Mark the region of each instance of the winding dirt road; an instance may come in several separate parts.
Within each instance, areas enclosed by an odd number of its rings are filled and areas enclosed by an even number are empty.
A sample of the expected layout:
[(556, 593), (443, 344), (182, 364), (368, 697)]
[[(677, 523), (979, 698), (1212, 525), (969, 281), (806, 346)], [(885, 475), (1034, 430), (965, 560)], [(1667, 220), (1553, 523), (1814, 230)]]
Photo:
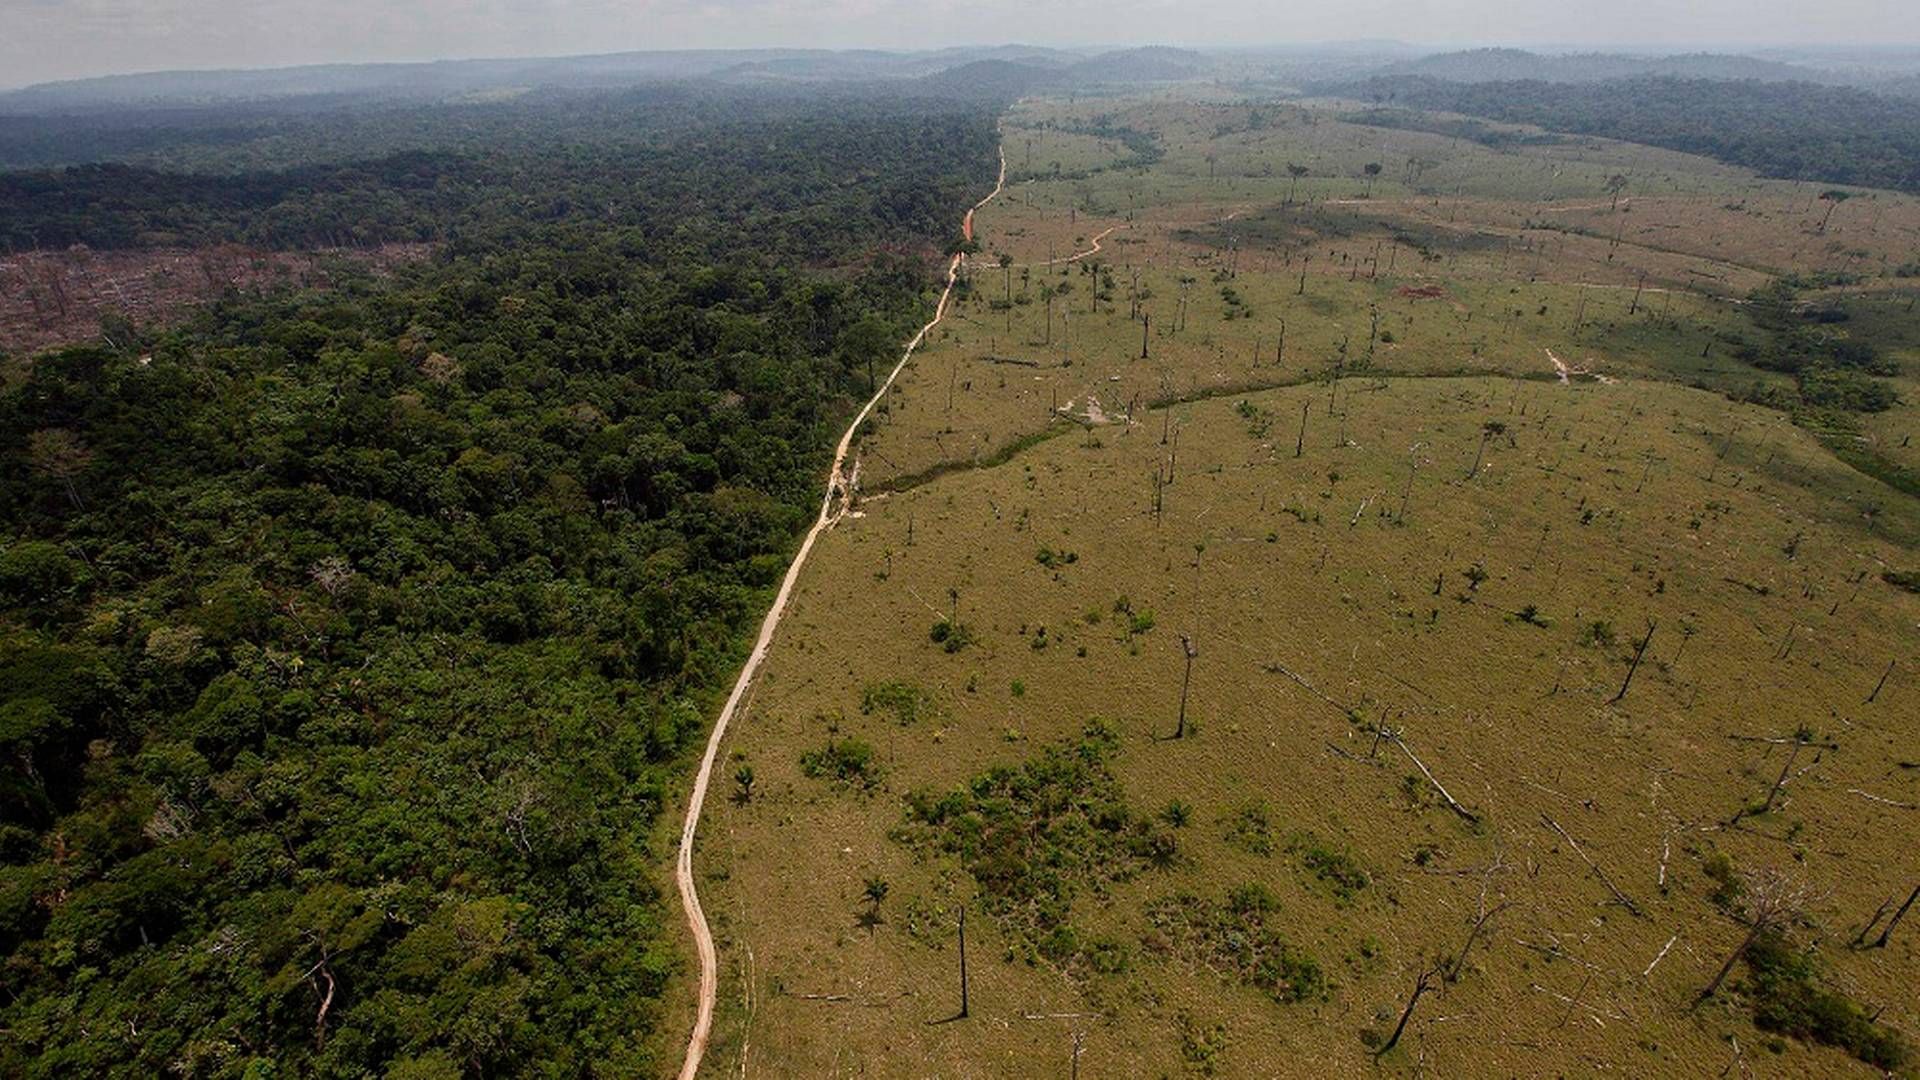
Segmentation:
[[(697, 1015), (679, 1076), (683, 1080), (695, 1080), (709, 1040), (717, 992), (717, 954), (693, 879), (693, 855), (697, 830), (720, 746), (727, 729), (767, 653), (802, 568), (818, 536), (839, 519), (835, 497), (844, 496), (851, 484), (843, 471), (855, 433), (890, 387), (931, 330), (943, 320), (965, 254), (954, 254), (949, 264), (946, 283), (933, 316), (907, 344), (900, 360), (849, 425), (837, 444), (819, 514), (804, 538), (761, 625), (756, 642), (712, 728), (690, 797), (676, 861), (675, 879), (699, 955), (701, 967)], [(972, 240), (974, 213), (1003, 192), (1006, 168), (1004, 147), (1000, 150), (1000, 170), (995, 189), (966, 212), (962, 225), (964, 238)]]
[[(1106, 229), (1093, 237), (1089, 249), (1066, 256), (1042, 261), (1027, 265), (1043, 267), (1073, 263), (1100, 253), (1103, 249), (1101, 242), (1110, 234), (1126, 226), (1116, 225)], [(971, 212), (969, 212), (969, 223), (971, 218)]]

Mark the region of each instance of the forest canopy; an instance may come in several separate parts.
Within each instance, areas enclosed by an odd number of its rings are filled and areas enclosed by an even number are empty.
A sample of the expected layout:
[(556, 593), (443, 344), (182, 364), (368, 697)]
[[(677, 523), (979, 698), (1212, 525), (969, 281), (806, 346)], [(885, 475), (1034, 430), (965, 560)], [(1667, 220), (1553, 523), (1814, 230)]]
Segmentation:
[(1911, 103), (1853, 89), (1803, 83), (1649, 77), (1585, 83), (1522, 81), (1453, 82), (1430, 77), (1392, 76), (1327, 88), (1344, 96), (1407, 109), (1464, 114), (1506, 123), (1531, 125), (1553, 131), (1631, 141), (1715, 158), (1771, 177), (1920, 191), (1920, 112)]
[(387, 277), (356, 276), (327, 291), (229, 295), (182, 326), (12, 362), (0, 398), (0, 908), (0, 1073), (7, 1075), (651, 1075), (662, 988), (676, 962), (655, 820), (808, 514), (832, 436), (930, 304), (931, 268), (961, 209), (992, 183), (993, 107), (787, 101), (774, 116), (746, 100), (641, 136), (577, 125), (543, 138), (542, 114), (365, 161), (301, 161), (219, 178), (126, 165), (0, 175), (0, 216), (10, 243), (128, 246), (232, 240), (289, 247), (427, 239), (437, 254)]

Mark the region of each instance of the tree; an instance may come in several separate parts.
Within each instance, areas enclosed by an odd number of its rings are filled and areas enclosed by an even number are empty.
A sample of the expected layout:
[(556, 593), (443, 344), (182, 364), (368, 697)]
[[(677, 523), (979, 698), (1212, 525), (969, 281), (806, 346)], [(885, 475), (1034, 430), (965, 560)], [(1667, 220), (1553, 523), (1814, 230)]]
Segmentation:
[(1174, 738), (1183, 738), (1186, 733), (1186, 718), (1188, 695), (1193, 662), (1197, 657), (1197, 649), (1188, 635), (1182, 633), (1180, 640), (1184, 655), (1185, 663), (1176, 730)]
[(1286, 167), (1291, 180), (1287, 202), (1290, 206), (1294, 201), (1298, 180), (1306, 175), (1309, 170), (1306, 166), (1290, 163)]
[(1466, 479), (1471, 480), (1475, 478), (1482, 463), (1485, 449), (1490, 439), (1506, 432), (1506, 425), (1500, 420), (1487, 420), (1482, 427), (1482, 437), (1475, 460)]
[(48, 428), (35, 431), (29, 436), (29, 455), (34, 468), (43, 474), (59, 481), (74, 508), (82, 509), (82, 502), (74, 483), (93, 459), (93, 454), (75, 432), (61, 428)]
[(1798, 880), (1779, 871), (1768, 868), (1739, 875), (1741, 887), (1739, 901), (1748, 930), (1713, 978), (1697, 995), (1692, 1005), (1696, 1008), (1716, 993), (1736, 963), (1763, 934), (1782, 929), (1798, 917), (1811, 897), (1811, 890)]
[(1434, 966), (1423, 969), (1418, 975), (1414, 989), (1398, 1020), (1395, 1028), (1389, 1038), (1373, 1053), (1376, 1060), (1391, 1051), (1400, 1039), (1421, 997), (1431, 988), (1433, 977), (1439, 971)]
[(1827, 208), (1817, 229), (1817, 234), (1824, 235), (1834, 211), (1840, 203), (1846, 201), (1852, 197), (1851, 193), (1843, 190), (1833, 189), (1822, 192), (1818, 198), (1828, 203)]
[(1605, 189), (1611, 197), (1610, 210), (1617, 210), (1620, 197), (1629, 184), (1628, 178), (1622, 174), (1614, 174), (1606, 181)]
[(1382, 172), (1382, 164), (1377, 162), (1371, 162), (1363, 165), (1363, 171), (1366, 181), (1366, 194), (1370, 199), (1375, 181)]
[(755, 772), (751, 764), (743, 764), (735, 772), (734, 779), (738, 787), (738, 801), (743, 804), (751, 801), (755, 778)]

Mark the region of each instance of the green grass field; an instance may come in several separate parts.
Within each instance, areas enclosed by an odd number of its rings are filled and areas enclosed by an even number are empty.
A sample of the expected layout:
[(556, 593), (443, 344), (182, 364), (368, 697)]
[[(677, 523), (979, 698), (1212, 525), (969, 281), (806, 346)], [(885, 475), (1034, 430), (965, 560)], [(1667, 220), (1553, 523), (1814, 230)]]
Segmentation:
[[(863, 436), (858, 510), (823, 537), (749, 704), (724, 746), (735, 798), (709, 803), (698, 860), (724, 973), (711, 1075), (1042, 1076), (1389, 1074), (1868, 1075), (1920, 1040), (1920, 925), (1901, 925), (1884, 948), (1849, 947), (1879, 905), (1920, 883), (1910, 838), (1920, 822), (1920, 595), (1920, 500), (1888, 478), (1915, 463), (1912, 283), (1892, 276), (1920, 226), (1915, 200), (1882, 193), (1845, 204), (1821, 235), (1804, 190), (1673, 153), (1581, 140), (1500, 153), (1449, 138), (1340, 123), (1341, 104), (1251, 107), (1161, 92), (1148, 98), (1023, 102), (1005, 129), (1010, 170), (1027, 154), (1070, 175), (1018, 183), (982, 213), (966, 290)], [(1848, 272), (1815, 300), (1846, 307), (1841, 332), (1879, 345), (1900, 403), (1879, 413), (1789, 413), (1734, 399), (1796, 381), (1741, 360), (1733, 343), (1756, 335), (1744, 298), (1784, 270)], [(1746, 935), (1745, 915), (1774, 872), (1799, 889), (1790, 919), (1706, 1001), (1694, 1001)], [(1150, 133), (1164, 156), (1149, 166), (1094, 128)], [(970, 1015), (959, 1010), (957, 920), (967, 911)], [(1393, 1049), (1377, 1057), (1424, 973), (1430, 984)], [(1603, 185), (1628, 175), (1622, 210)]]

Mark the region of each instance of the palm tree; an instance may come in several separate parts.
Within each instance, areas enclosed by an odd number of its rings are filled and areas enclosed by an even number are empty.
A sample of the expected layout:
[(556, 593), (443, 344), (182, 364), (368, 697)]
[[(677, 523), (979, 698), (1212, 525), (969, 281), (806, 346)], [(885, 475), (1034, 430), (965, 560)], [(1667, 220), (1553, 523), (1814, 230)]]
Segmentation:
[(1370, 199), (1374, 183), (1382, 171), (1382, 163), (1372, 162), (1363, 166), (1363, 171), (1367, 183), (1366, 194)]
[(1505, 433), (1506, 429), (1504, 423), (1498, 420), (1487, 420), (1483, 426), (1483, 435), (1475, 461), (1468, 475), (1467, 479), (1471, 480), (1476, 476), (1482, 462), (1486, 445), (1491, 438)]
[(1293, 202), (1298, 180), (1307, 174), (1308, 167), (1289, 162), (1287, 166), (1287, 171), (1291, 178), (1289, 194), (1287, 201), (1289, 205)]

